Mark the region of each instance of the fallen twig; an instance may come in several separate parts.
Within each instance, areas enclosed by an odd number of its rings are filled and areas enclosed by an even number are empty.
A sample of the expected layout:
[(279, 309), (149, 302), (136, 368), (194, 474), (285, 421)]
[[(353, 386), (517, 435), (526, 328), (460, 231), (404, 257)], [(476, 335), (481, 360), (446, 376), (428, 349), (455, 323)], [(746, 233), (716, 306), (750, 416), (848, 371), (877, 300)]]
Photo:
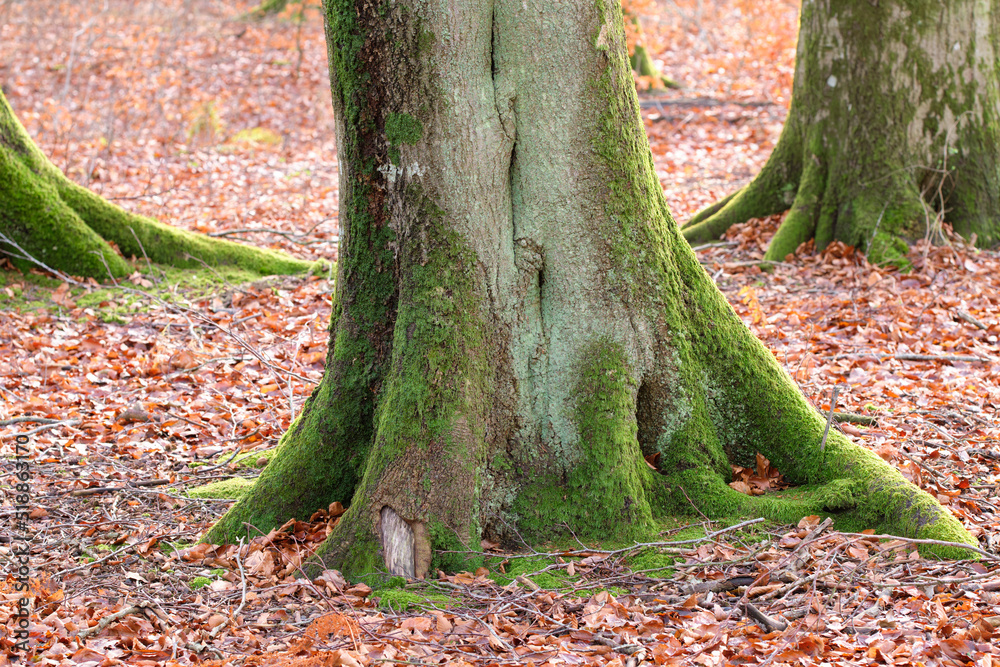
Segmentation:
[(764, 627), (768, 632), (779, 631), (784, 631), (789, 626), (786, 622), (773, 619), (768, 616), (750, 602), (744, 602), (743, 608), (747, 614)]
[(989, 328), (980, 321), (967, 312), (961, 309), (957, 309), (955, 311), (959, 318), (973, 325), (982, 330)]
[(892, 359), (904, 361), (936, 361), (993, 363), (989, 358), (970, 355), (938, 355), (905, 353), (889, 354), (866, 352), (854, 352), (852, 353), (843, 353), (835, 355), (831, 358), (835, 359), (857, 357), (871, 357), (879, 359)]
[(833, 415), (834, 420), (840, 423), (852, 423), (866, 425), (873, 425), (878, 421), (876, 417), (872, 416), (846, 412), (838, 412)]
[(13, 418), (0, 424), (0, 426), (19, 423), (28, 423), (33, 422), (35, 423), (44, 422), (43, 425), (16, 435), (28, 437), (42, 432), (63, 426), (75, 426), (81, 423), (81, 419), (61, 420), (56, 420), (36, 418)]
[(142, 602), (104, 617), (95, 625), (84, 629), (77, 633), (76, 637), (79, 639), (85, 639), (100, 632), (111, 624), (131, 614), (142, 613), (149, 604), (146, 600)]
[(829, 414), (824, 432), (822, 438), (820, 448), (821, 454), (825, 452), (825, 446), (832, 421), (833, 421), (836, 401), (839, 390), (839, 386), (834, 386), (832, 391)]

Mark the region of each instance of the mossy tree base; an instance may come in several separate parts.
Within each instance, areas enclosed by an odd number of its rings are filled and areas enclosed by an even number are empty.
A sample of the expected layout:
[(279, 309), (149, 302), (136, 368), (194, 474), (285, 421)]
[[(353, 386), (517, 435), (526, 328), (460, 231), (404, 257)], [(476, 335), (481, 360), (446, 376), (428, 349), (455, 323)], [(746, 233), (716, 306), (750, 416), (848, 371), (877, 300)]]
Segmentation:
[(679, 89), (682, 87), (680, 83), (663, 74), (653, 61), (647, 49), (641, 44), (636, 44), (630, 59), (631, 66), (638, 75), (651, 78), (654, 82), (654, 88), (660, 88)]
[(252, 271), (260, 275), (298, 273), (307, 270), (313, 265), (279, 253), (194, 234), (127, 212), (71, 181), (44, 156), (27, 134), (0, 90), (0, 214), (0, 255), (7, 255), (18, 268), (35, 268), (37, 261), (50, 268), (72, 275), (104, 279), (129, 275), (134, 270), (109, 244), (114, 243), (123, 254), (159, 263), (188, 268), (229, 265)]
[(733, 224), (789, 210), (764, 257), (780, 261), (811, 237), (819, 250), (835, 239), (868, 251), (871, 261), (905, 262), (906, 242), (922, 237), (939, 238), (941, 221), (949, 223), (958, 234), (988, 248), (1000, 242), (1000, 80), (996, 66), (1000, 36), (1000, 4), (995, 0), (906, 1), (820, 0), (803, 4), (791, 109), (777, 146), (760, 174), (746, 187), (698, 213), (682, 227), (685, 238), (693, 244), (716, 239)]
[[(465, 567), (483, 537), (515, 545), (520, 539), (542, 541), (564, 532), (583, 539), (624, 540), (649, 536), (667, 514), (700, 512), (710, 516), (761, 515), (789, 522), (814, 513), (832, 513), (846, 525), (973, 544), (956, 518), (877, 456), (834, 431), (820, 451), (825, 423), (766, 348), (748, 331), (699, 264), (669, 215), (655, 172), (632, 80), (618, 0), (546, 3), (547, 12), (517, 1), (399, 2), (381, 10), (365, 2), (327, 0), (325, 7), (342, 173), (342, 245), (326, 375), (255, 485), (203, 539), (232, 542), (251, 530), (264, 532), (336, 500), (351, 504), (319, 554), (325, 564), (357, 576), (379, 571), (420, 577), (438, 567)], [(749, 464), (760, 451), (800, 487), (778, 498), (752, 498), (730, 489), (731, 462)], [(643, 457), (655, 455), (663, 475), (649, 468)]]

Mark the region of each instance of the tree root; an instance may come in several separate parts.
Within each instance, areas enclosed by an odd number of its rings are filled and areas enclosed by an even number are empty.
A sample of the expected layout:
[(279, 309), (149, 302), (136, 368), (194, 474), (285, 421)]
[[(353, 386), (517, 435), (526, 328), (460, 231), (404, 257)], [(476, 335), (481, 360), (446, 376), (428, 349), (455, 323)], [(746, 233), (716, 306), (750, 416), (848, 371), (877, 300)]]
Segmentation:
[(186, 268), (201, 268), (205, 266), (235, 266), (261, 275), (300, 273), (312, 268), (313, 263), (295, 259), (281, 253), (194, 234), (124, 210), (68, 179), (35, 145), (0, 91), (0, 179), (5, 183), (0, 195), (0, 253), (7, 255), (17, 267), (28, 270), (39, 263), (71, 275), (99, 278), (126, 276), (135, 270), (113, 249), (114, 245), (125, 256), (142, 257), (149, 261)]

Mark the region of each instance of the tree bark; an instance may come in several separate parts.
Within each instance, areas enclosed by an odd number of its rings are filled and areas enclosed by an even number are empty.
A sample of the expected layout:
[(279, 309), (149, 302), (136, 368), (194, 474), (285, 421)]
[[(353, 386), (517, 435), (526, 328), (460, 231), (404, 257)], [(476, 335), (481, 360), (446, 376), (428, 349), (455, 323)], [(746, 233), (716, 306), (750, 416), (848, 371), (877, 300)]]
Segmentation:
[(135, 270), (108, 244), (113, 241), (123, 254), (180, 267), (201, 268), (205, 265), (234, 265), (262, 275), (303, 272), (313, 265), (275, 252), (190, 233), (126, 211), (71, 181), (40, 151), (23, 128), (0, 89), (0, 204), (0, 253), (22, 268), (41, 266), (74, 275), (100, 278), (125, 276)]
[[(366, 0), (326, 0), (325, 11), (341, 170), (342, 247), (326, 375), (255, 485), (204, 538), (212, 542), (232, 541), (249, 532), (266, 531), (336, 500), (351, 504), (320, 553), (326, 564), (356, 574), (385, 571), (421, 577), (435, 567), (468, 567), (463, 551), (479, 550), (480, 540), (540, 540), (571, 531), (581, 538), (626, 539), (649, 535), (665, 513), (698, 511), (713, 516), (760, 514), (789, 522), (810, 513), (833, 512), (844, 525), (971, 542), (958, 521), (879, 458), (834, 432), (819, 456), (824, 421), (760, 342), (750, 334), (698, 263), (670, 216), (654, 168), (630, 71), (618, 0), (402, 2), (379, 6)], [(759, 450), (802, 487), (780, 497), (752, 498), (730, 489), (730, 462), (750, 463)], [(652, 471), (643, 458), (655, 454), (663, 474)]]
[(733, 223), (790, 210), (766, 252), (767, 259), (780, 260), (811, 237), (820, 249), (835, 239), (866, 250), (873, 261), (905, 262), (906, 240), (939, 236), (941, 220), (951, 224), (955, 232), (985, 248), (1000, 242), (1000, 84), (996, 63), (1000, 33), (1000, 4), (994, 0), (839, 0), (815, 0), (803, 2), (791, 109), (779, 142), (760, 174), (746, 187), (702, 211), (684, 225), (684, 237), (693, 243), (717, 238)]

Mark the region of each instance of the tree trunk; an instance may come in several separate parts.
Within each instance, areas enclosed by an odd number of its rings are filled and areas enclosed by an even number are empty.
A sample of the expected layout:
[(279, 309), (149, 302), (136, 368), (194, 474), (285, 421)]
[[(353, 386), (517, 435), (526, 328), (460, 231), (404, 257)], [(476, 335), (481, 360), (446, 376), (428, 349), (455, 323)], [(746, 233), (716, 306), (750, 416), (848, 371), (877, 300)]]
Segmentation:
[[(383, 570), (422, 577), (432, 566), (461, 567), (463, 556), (439, 551), (479, 550), (480, 538), (541, 540), (570, 531), (582, 538), (633, 538), (651, 534), (665, 513), (698, 511), (714, 516), (757, 514), (789, 521), (810, 513), (835, 512), (842, 525), (971, 542), (958, 521), (874, 454), (833, 432), (820, 456), (824, 420), (729, 306), (678, 233), (657, 181), (630, 71), (618, 0), (548, 3), (517, 0), (410, 1), (378, 6), (363, 0), (326, 0), (325, 10), (341, 169), (342, 246), (326, 375), (252, 490), (208, 533), (205, 540), (219, 543), (277, 526), (336, 500), (351, 502), (321, 553), (327, 564), (355, 574)], [(730, 462), (750, 463), (760, 451), (801, 487), (780, 497), (752, 498), (730, 489)], [(643, 457), (657, 454), (662, 475), (650, 469)]]
[(0, 194), (0, 252), (21, 268), (41, 266), (75, 275), (101, 278), (125, 276), (135, 270), (107, 243), (114, 242), (123, 254), (181, 267), (201, 268), (205, 265), (233, 265), (262, 274), (305, 272), (312, 264), (275, 252), (193, 234), (123, 210), (71, 181), (45, 157), (26, 133), (0, 89)]
[(873, 261), (905, 261), (906, 240), (938, 236), (942, 219), (959, 234), (987, 248), (1000, 241), (1000, 81), (996, 65), (1000, 35), (1000, 4), (994, 0), (841, 0), (815, 0), (803, 2), (792, 101), (786, 124), (774, 152), (757, 178), (743, 189), (700, 212), (684, 226), (684, 236), (693, 243), (715, 239), (732, 224), (791, 209), (769, 246), (766, 258), (780, 260), (811, 237), (820, 249), (836, 239), (866, 250)]

